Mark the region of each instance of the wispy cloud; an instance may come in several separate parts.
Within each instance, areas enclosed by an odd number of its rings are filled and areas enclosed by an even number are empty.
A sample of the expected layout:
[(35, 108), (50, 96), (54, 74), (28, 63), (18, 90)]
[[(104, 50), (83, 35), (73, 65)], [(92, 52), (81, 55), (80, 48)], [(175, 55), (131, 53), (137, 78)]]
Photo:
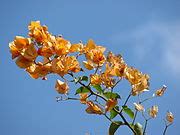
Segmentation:
[(180, 73), (180, 22), (172, 23), (170, 23), (158, 22), (151, 21), (147, 23), (138, 27), (127, 32), (118, 33), (118, 34), (112, 36), (111, 39), (114, 43), (118, 43), (125, 44), (128, 46), (126, 47), (131, 47), (133, 50), (134, 55), (136, 55), (136, 59), (142, 62), (148, 59), (154, 59), (158, 60), (159, 67), (160, 66), (162, 66), (170, 71), (175, 74)]

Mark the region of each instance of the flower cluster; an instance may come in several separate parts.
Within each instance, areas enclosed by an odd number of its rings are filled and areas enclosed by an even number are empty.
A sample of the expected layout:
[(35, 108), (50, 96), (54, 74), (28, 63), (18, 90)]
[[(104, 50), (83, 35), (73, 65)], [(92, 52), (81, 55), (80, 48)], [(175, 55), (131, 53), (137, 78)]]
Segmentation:
[[(131, 91), (129, 96), (135, 96), (139, 95), (144, 92), (149, 90), (149, 75), (141, 72), (137, 69), (126, 64), (121, 55), (117, 55), (110, 52), (107, 53), (105, 47), (98, 45), (91, 39), (84, 44), (81, 42), (74, 44), (60, 36), (57, 36), (50, 33), (47, 26), (42, 26), (39, 21), (34, 21), (29, 24), (28, 28), (29, 30), (28, 37), (16, 36), (14, 40), (9, 45), (10, 51), (12, 55), (12, 59), (16, 61), (17, 66), (25, 70), (32, 78), (36, 79), (41, 78), (46, 81), (48, 74), (54, 74), (58, 75), (61, 79), (56, 81), (55, 87), (56, 91), (60, 94), (67, 95), (69, 91), (69, 85), (68, 83), (72, 82), (82, 86), (76, 90), (76, 94), (79, 94), (80, 98), (78, 100), (83, 104), (87, 105), (86, 112), (90, 114), (95, 114), (104, 115), (108, 118), (107, 113), (110, 113), (111, 117), (110, 120), (114, 118), (118, 114), (121, 116), (127, 126), (136, 134), (135, 127), (131, 126), (125, 119), (122, 114), (122, 111), (126, 113), (135, 120), (134, 112), (126, 106), (127, 102), (119, 107), (118, 105), (118, 101), (120, 98), (120, 94), (113, 92), (114, 87), (122, 80), (127, 80), (131, 87)], [(158, 109), (157, 105), (149, 109), (149, 115), (153, 118), (157, 117)], [(142, 104), (143, 102), (139, 101), (138, 103), (134, 103), (136, 111), (144, 112), (145, 110)], [(158, 97), (163, 95), (166, 89), (164, 85), (162, 89), (157, 90), (154, 97)], [(171, 123), (173, 122), (173, 117), (172, 113), (168, 113), (167, 117), (167, 121)], [(90, 73), (86, 76), (77, 77), (77, 75), (82, 74), (79, 72), (86, 73), (84, 72)], [(66, 75), (70, 75), (73, 79), (72, 81), (68, 81), (68, 79), (66, 79)], [(106, 102), (98, 102), (100, 98), (101, 99)], [(90, 97), (95, 96), (94, 100)], [(66, 100), (73, 99), (68, 97)]]

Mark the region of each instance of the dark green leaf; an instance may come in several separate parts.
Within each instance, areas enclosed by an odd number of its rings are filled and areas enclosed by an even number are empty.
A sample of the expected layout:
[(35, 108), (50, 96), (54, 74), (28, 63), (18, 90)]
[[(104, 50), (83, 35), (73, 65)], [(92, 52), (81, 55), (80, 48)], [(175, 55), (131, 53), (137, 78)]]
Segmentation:
[[(118, 113), (112, 109), (110, 112), (110, 119), (112, 119), (116, 117)], [(119, 106), (116, 106), (115, 109), (119, 111)]]
[(87, 82), (88, 81), (88, 77), (86, 76), (82, 76), (80, 79), (80, 81), (86, 81)]
[(120, 100), (120, 95), (116, 93), (109, 92), (105, 92), (104, 95), (107, 99), (113, 98), (118, 99), (119, 98)]
[(123, 125), (123, 122), (119, 121), (115, 121), (112, 123), (111, 124), (109, 128), (109, 135), (114, 135), (114, 134), (118, 128), (122, 125)]
[(77, 78), (75, 76), (74, 81), (77, 85), (78, 81), (86, 81), (87, 82), (88, 81), (88, 77), (86, 76), (82, 76)]
[(134, 117), (134, 113), (131, 109), (126, 106), (121, 106), (123, 107), (123, 111), (131, 118), (133, 119)]
[(140, 123), (136, 123), (134, 126), (134, 130), (135, 130), (137, 135), (143, 135), (143, 128), (141, 124)]
[(103, 93), (103, 90), (100, 85), (93, 85), (93, 86), (98, 92)]
[(88, 93), (89, 91), (90, 90), (84, 87), (81, 87), (77, 89), (75, 95), (77, 94), (84, 93)]

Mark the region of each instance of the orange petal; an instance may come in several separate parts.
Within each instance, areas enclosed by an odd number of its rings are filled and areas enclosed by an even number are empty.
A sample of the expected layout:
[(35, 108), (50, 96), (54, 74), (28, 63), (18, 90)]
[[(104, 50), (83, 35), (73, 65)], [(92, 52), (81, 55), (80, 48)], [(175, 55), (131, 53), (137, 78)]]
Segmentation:
[(19, 66), (21, 68), (26, 68), (32, 65), (33, 63), (33, 62), (28, 60), (22, 56), (19, 56), (16, 61), (17, 66)]

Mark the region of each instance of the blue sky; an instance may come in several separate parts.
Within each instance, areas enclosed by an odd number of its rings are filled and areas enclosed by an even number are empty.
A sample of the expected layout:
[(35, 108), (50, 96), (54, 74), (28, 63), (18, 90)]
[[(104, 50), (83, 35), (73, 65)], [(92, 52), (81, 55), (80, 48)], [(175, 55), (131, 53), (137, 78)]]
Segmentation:
[[(0, 33), (1, 37), (0, 44), (0, 58), (1, 72), (0, 80), (1, 84), (0, 105), (0, 134), (5, 135), (85, 135), (85, 133), (90, 133), (90, 135), (103, 135), (107, 134), (107, 129), (110, 122), (101, 116), (89, 115), (84, 112), (86, 106), (80, 105), (77, 101), (58, 103), (54, 100), (57, 95), (54, 89), (55, 80), (58, 78), (50, 75), (48, 81), (36, 80), (31, 79), (26, 72), (18, 68), (12, 60), (9, 52), (8, 43), (13, 40), (16, 35), (27, 36), (27, 26), (31, 20), (40, 20), (42, 24), (46, 24), (49, 28), (49, 31), (55, 34), (61, 34), (72, 42), (77, 42), (81, 40), (84, 42), (91, 38), (95, 40), (97, 44), (103, 45), (115, 53), (121, 53), (128, 64), (136, 67), (145, 73), (151, 74), (151, 91), (148, 93), (151, 95), (155, 89), (159, 88), (164, 84), (168, 86), (168, 90), (163, 97), (147, 103), (147, 108), (157, 103), (160, 107), (160, 111), (156, 120), (150, 122), (148, 126), (150, 134), (161, 134), (164, 124), (162, 119), (165, 115), (167, 110), (171, 110), (175, 116), (175, 121), (172, 127), (170, 127), (167, 134), (172, 135), (180, 135), (178, 128), (180, 124), (180, 107), (178, 101), (180, 94), (180, 41), (180, 1), (176, 0), (151, 0), (147, 1), (141, 0), (93, 0), (89, 1), (85, 0), (50, 0), (52, 1), (33, 0), (29, 1), (25, 0), (1, 0), (0, 9)], [(130, 134), (126, 128), (118, 130), (118, 134), (128, 135)], [(122, 89), (122, 96), (126, 96), (126, 91)], [(127, 88), (120, 85), (119, 88)]]

